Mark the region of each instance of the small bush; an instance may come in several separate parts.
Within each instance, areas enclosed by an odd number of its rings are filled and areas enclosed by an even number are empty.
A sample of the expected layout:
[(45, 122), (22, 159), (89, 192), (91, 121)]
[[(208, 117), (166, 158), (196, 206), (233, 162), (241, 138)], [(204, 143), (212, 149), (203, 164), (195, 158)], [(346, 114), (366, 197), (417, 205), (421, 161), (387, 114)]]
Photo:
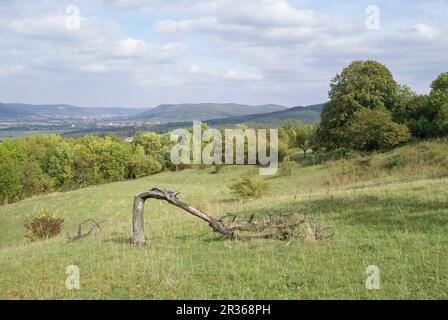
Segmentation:
[(62, 229), (63, 225), (64, 219), (57, 217), (47, 210), (43, 208), (38, 212), (36, 217), (32, 219), (31, 223), (25, 224), (25, 228), (27, 232), (27, 236), (31, 241), (35, 241), (52, 238), (60, 233)]
[(352, 149), (346, 148), (340, 148), (338, 149), (328, 151), (322, 150), (318, 150), (314, 151), (312, 156), (313, 160), (313, 164), (318, 165), (316, 164), (321, 164), (328, 161), (341, 160), (350, 160), (355, 158), (355, 157), (359, 154)]
[(325, 152), (321, 150), (315, 150), (312, 155), (312, 160), (314, 165), (322, 164), (325, 160)]
[(288, 159), (286, 160), (284, 160), (280, 165), (279, 170), (279, 174), (283, 176), (290, 176), (292, 175), (292, 171), (294, 166), (294, 162)]
[(256, 178), (249, 175), (244, 175), (240, 180), (229, 187), (234, 195), (238, 197), (243, 199), (260, 198), (264, 195), (269, 188), (268, 183), (260, 181)]
[(399, 154), (397, 154), (391, 157), (387, 166), (389, 168), (398, 168), (402, 166), (404, 161), (403, 157)]

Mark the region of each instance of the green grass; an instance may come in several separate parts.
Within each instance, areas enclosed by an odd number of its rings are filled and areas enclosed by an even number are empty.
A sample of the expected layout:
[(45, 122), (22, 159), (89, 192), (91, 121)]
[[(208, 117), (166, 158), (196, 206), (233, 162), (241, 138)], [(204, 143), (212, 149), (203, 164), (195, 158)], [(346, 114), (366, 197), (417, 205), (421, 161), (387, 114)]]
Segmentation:
[[(65, 193), (59, 193), (28, 199), (18, 203), (0, 207), (0, 299), (178, 299), (448, 299), (448, 173), (445, 167), (447, 143), (443, 141), (408, 146), (390, 153), (370, 156), (368, 160), (339, 161), (317, 166), (297, 164), (291, 177), (264, 177), (271, 187), (265, 198), (242, 203), (232, 198), (228, 186), (251, 167), (225, 167), (217, 174), (210, 174), (211, 169), (164, 173), (137, 180), (92, 187)], [(182, 190), (182, 199), (216, 216), (229, 212), (263, 215), (295, 212), (306, 214), (336, 234), (332, 240), (314, 243), (296, 241), (286, 242), (267, 240), (225, 242), (213, 234), (205, 223), (173, 206), (152, 199), (146, 203), (145, 224), (149, 247), (142, 249), (130, 246), (133, 195), (154, 186)], [(31, 244), (25, 237), (23, 222), (44, 206), (65, 219), (64, 234), (46, 241)], [(65, 232), (75, 233), (77, 224), (88, 218), (104, 221), (104, 231), (74, 243), (66, 243)], [(365, 268), (370, 265), (378, 265), (381, 273), (381, 290), (372, 291), (365, 289)], [(79, 266), (81, 273), (81, 289), (76, 292), (65, 289), (66, 269), (70, 264)], [(386, 169), (387, 162), (394, 153), (400, 153), (405, 161), (401, 168)]]
[(62, 130), (1, 130), (5, 128), (0, 127), (0, 141), (10, 139), (19, 139), (24, 138), (28, 136), (42, 134), (61, 134), (67, 131)]

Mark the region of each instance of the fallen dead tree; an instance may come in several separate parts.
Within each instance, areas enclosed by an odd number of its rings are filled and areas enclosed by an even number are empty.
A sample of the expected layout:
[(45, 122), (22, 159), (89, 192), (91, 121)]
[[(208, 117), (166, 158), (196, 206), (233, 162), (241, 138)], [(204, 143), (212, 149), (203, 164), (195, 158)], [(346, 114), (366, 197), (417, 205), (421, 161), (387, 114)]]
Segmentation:
[(146, 200), (151, 199), (163, 200), (190, 213), (194, 216), (206, 222), (212, 229), (215, 232), (230, 240), (271, 239), (285, 240), (295, 238), (311, 241), (324, 240), (332, 237), (334, 235), (324, 235), (324, 228), (311, 222), (306, 218), (300, 218), (296, 215), (271, 216), (256, 221), (252, 215), (249, 220), (239, 220), (237, 215), (229, 213), (220, 218), (216, 218), (178, 199), (179, 191), (171, 191), (159, 188), (152, 188), (150, 191), (137, 194), (134, 199), (133, 216), (133, 236), (132, 241), (135, 246), (144, 246), (146, 242), (144, 232), (144, 205)]
[[(92, 219), (88, 219), (78, 225), (78, 231), (76, 236), (72, 236), (69, 234), (67, 234), (67, 241), (69, 242), (73, 242), (79, 240), (88, 236), (96, 229), (98, 229), (102, 232), (102, 229), (100, 225), (101, 222), (96, 222), (96, 221)], [(82, 226), (87, 224), (90, 223), (90, 227), (87, 232), (83, 233), (82, 232)]]

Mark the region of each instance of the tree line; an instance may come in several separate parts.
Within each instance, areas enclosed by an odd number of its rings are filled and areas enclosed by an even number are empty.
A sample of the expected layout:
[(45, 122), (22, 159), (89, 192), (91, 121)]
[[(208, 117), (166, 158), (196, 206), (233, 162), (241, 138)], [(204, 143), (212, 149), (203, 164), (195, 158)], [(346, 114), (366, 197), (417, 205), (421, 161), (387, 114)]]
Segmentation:
[[(180, 170), (194, 166), (186, 164), (174, 164), (171, 160), (171, 151), (178, 141), (171, 141), (171, 132), (163, 134), (137, 132), (130, 144), (112, 135), (102, 137), (91, 135), (87, 135), (77, 138), (64, 138), (58, 135), (37, 135), (15, 140), (7, 140), (0, 144), (0, 204), (14, 202), (30, 196), (48, 193), (56, 191), (66, 191), (98, 184), (134, 179), (168, 170)], [(278, 151), (280, 162), (287, 153), (287, 147), (282, 143)], [(248, 154), (247, 139), (245, 139), (244, 160), (247, 164)], [(205, 131), (210, 127), (203, 123), (200, 130)], [(235, 126), (243, 131), (248, 127), (240, 125)], [(208, 145), (202, 140), (201, 151)], [(191, 145), (193, 132), (189, 130)], [(223, 145), (222, 156), (224, 161), (225, 150)], [(206, 168), (206, 165), (195, 165), (200, 168)], [(235, 158), (236, 142), (233, 148)], [(220, 128), (222, 135), (225, 129)], [(189, 159), (193, 159), (192, 151)], [(221, 164), (215, 169), (219, 171)]]
[(78, 138), (63, 138), (57, 135), (37, 135), (18, 140), (7, 140), (0, 144), (0, 203), (12, 202), (35, 195), (57, 191), (64, 191), (91, 185), (137, 178), (172, 168), (169, 152), (172, 144), (169, 139), (169, 135), (158, 135), (154, 133), (138, 133), (130, 144), (112, 136), (100, 137), (89, 135)]

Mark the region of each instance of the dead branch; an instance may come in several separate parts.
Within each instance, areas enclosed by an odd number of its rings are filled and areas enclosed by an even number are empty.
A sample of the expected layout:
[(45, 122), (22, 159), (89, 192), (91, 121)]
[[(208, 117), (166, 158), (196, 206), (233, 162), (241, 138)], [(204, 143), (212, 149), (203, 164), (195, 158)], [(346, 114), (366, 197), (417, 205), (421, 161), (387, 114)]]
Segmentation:
[[(141, 246), (145, 245), (144, 225), (143, 215), (144, 211), (144, 204), (147, 199), (153, 199), (162, 200), (182, 209), (208, 223), (214, 232), (221, 234), (224, 238), (232, 240), (238, 239), (242, 240), (259, 239), (273, 239), (284, 240), (292, 238), (296, 238), (313, 241), (326, 239), (332, 236), (325, 236), (321, 227), (312, 223), (306, 218), (300, 219), (294, 215), (286, 215), (273, 217), (271, 214), (269, 219), (255, 220), (255, 215), (252, 215), (248, 221), (237, 221), (238, 216), (231, 213), (227, 213), (220, 218), (216, 218), (178, 199), (179, 191), (171, 191), (156, 187), (147, 192), (137, 194), (134, 199), (133, 216), (133, 244), (137, 246)], [(224, 222), (227, 218), (232, 219), (228, 225)]]
[[(78, 230), (77, 235), (73, 237), (69, 234), (67, 234), (67, 241), (69, 242), (73, 242), (86, 237), (89, 236), (97, 227), (101, 232), (102, 230), (101, 225), (99, 224), (103, 222), (96, 222), (96, 221), (92, 219), (88, 219), (78, 225)], [(90, 223), (88, 222), (92, 223), (89, 230), (85, 233), (83, 235), (82, 230), (82, 226), (87, 223)]]

